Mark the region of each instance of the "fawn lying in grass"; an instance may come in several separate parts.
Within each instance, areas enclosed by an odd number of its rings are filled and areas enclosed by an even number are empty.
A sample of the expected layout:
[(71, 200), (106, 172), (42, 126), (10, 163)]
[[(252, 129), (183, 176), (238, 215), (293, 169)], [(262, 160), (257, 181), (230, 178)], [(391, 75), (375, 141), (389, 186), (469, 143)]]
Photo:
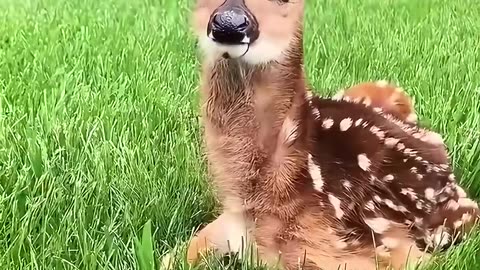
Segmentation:
[(300, 264), (305, 269), (385, 269), (390, 266), (394, 269), (405, 269), (407, 259), (417, 264), (431, 247), (448, 247), (459, 233), (467, 232), (478, 216), (478, 207), (457, 184), (447, 156), (437, 155), (439, 142), (428, 136), (428, 131), (373, 106), (349, 98), (327, 99), (310, 94), (303, 70), (303, 24), (304, 0), (197, 0), (194, 12), (194, 29), (203, 53), (201, 86), (203, 121), (205, 132), (206, 151), (218, 195), (223, 207), (223, 213), (199, 232), (191, 241), (188, 248), (188, 261), (193, 264), (208, 250), (224, 253), (241, 248), (243, 241), (255, 244), (261, 260), (270, 265), (278, 264), (285, 269), (297, 269)]

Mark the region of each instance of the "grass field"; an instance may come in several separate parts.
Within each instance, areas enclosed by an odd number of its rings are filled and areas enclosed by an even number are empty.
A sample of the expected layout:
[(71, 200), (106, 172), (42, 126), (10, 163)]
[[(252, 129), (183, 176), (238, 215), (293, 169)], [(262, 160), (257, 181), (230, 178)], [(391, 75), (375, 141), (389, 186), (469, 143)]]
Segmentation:
[[(162, 254), (179, 241), (186, 241), (195, 228), (211, 220), (216, 206), (208, 187), (205, 164), (200, 143), (200, 131), (198, 122), (197, 63), (194, 41), (188, 31), (189, 6), (194, 1), (180, 0), (0, 0), (0, 269), (150, 269), (150, 262), (155, 261), (157, 267)], [(480, 2), (473, 0), (310, 0), (308, 4), (305, 42), (308, 76), (319, 94), (330, 95), (340, 88), (363, 80), (388, 79), (399, 82), (415, 99), (420, 119), (445, 136), (456, 171), (472, 196), (480, 197)], [(439, 258), (429, 269), (480, 269), (480, 235)]]

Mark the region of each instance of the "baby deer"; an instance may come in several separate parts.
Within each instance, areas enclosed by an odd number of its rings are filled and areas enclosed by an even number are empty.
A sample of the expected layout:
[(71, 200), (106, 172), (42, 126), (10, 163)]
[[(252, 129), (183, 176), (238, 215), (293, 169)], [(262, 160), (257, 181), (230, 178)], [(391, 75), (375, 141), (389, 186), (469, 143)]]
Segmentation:
[(206, 151), (218, 195), (223, 207), (222, 214), (199, 232), (189, 243), (188, 260), (192, 264), (198, 262), (199, 256), (210, 250), (222, 253), (239, 250), (244, 242), (256, 244), (261, 261), (273, 266), (277, 264), (284, 269), (322, 269), (327, 270), (348, 269), (405, 269), (407, 259), (415, 264), (420, 261), (427, 247), (445, 247), (452, 243), (458, 234), (468, 231), (478, 214), (478, 207), (457, 184), (447, 157), (431, 154), (438, 146), (423, 137), (427, 131), (415, 125), (408, 124), (395, 116), (366, 104), (345, 98), (338, 100), (321, 98), (308, 93), (303, 67), (303, 28), (304, 0), (197, 0), (194, 12), (194, 28), (203, 55), (201, 88), (203, 120), (205, 132)]

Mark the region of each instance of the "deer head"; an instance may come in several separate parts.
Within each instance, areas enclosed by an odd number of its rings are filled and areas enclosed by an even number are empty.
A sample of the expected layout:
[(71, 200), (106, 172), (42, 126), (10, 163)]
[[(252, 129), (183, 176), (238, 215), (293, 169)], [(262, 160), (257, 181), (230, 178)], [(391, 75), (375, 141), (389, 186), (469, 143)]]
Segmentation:
[(235, 59), (250, 65), (262, 65), (274, 61), (281, 62), (283, 58), (293, 53), (297, 55), (302, 53), (302, 36), (304, 0), (197, 0), (193, 20), (194, 31), (206, 59), (214, 62), (222, 58)]

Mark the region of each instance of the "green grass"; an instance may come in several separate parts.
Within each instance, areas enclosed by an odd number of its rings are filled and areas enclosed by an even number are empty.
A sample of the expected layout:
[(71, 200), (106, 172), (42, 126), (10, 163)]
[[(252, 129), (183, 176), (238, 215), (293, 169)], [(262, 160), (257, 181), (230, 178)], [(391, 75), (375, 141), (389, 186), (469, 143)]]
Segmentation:
[[(200, 143), (200, 131), (198, 122), (197, 63), (194, 40), (188, 31), (189, 7), (193, 0), (23, 0), (0, 0), (0, 269), (151, 269), (172, 246), (188, 239), (195, 228), (211, 220), (215, 207), (215, 201), (208, 187), (205, 164)], [(364, 80), (389, 79), (399, 82), (414, 97), (421, 119), (445, 136), (455, 167), (470, 195), (480, 198), (480, 26), (480, 2), (473, 0), (319, 0), (308, 1), (305, 45), (308, 77), (321, 94), (330, 95), (340, 88)], [(480, 235), (440, 257), (430, 269), (480, 269)]]

